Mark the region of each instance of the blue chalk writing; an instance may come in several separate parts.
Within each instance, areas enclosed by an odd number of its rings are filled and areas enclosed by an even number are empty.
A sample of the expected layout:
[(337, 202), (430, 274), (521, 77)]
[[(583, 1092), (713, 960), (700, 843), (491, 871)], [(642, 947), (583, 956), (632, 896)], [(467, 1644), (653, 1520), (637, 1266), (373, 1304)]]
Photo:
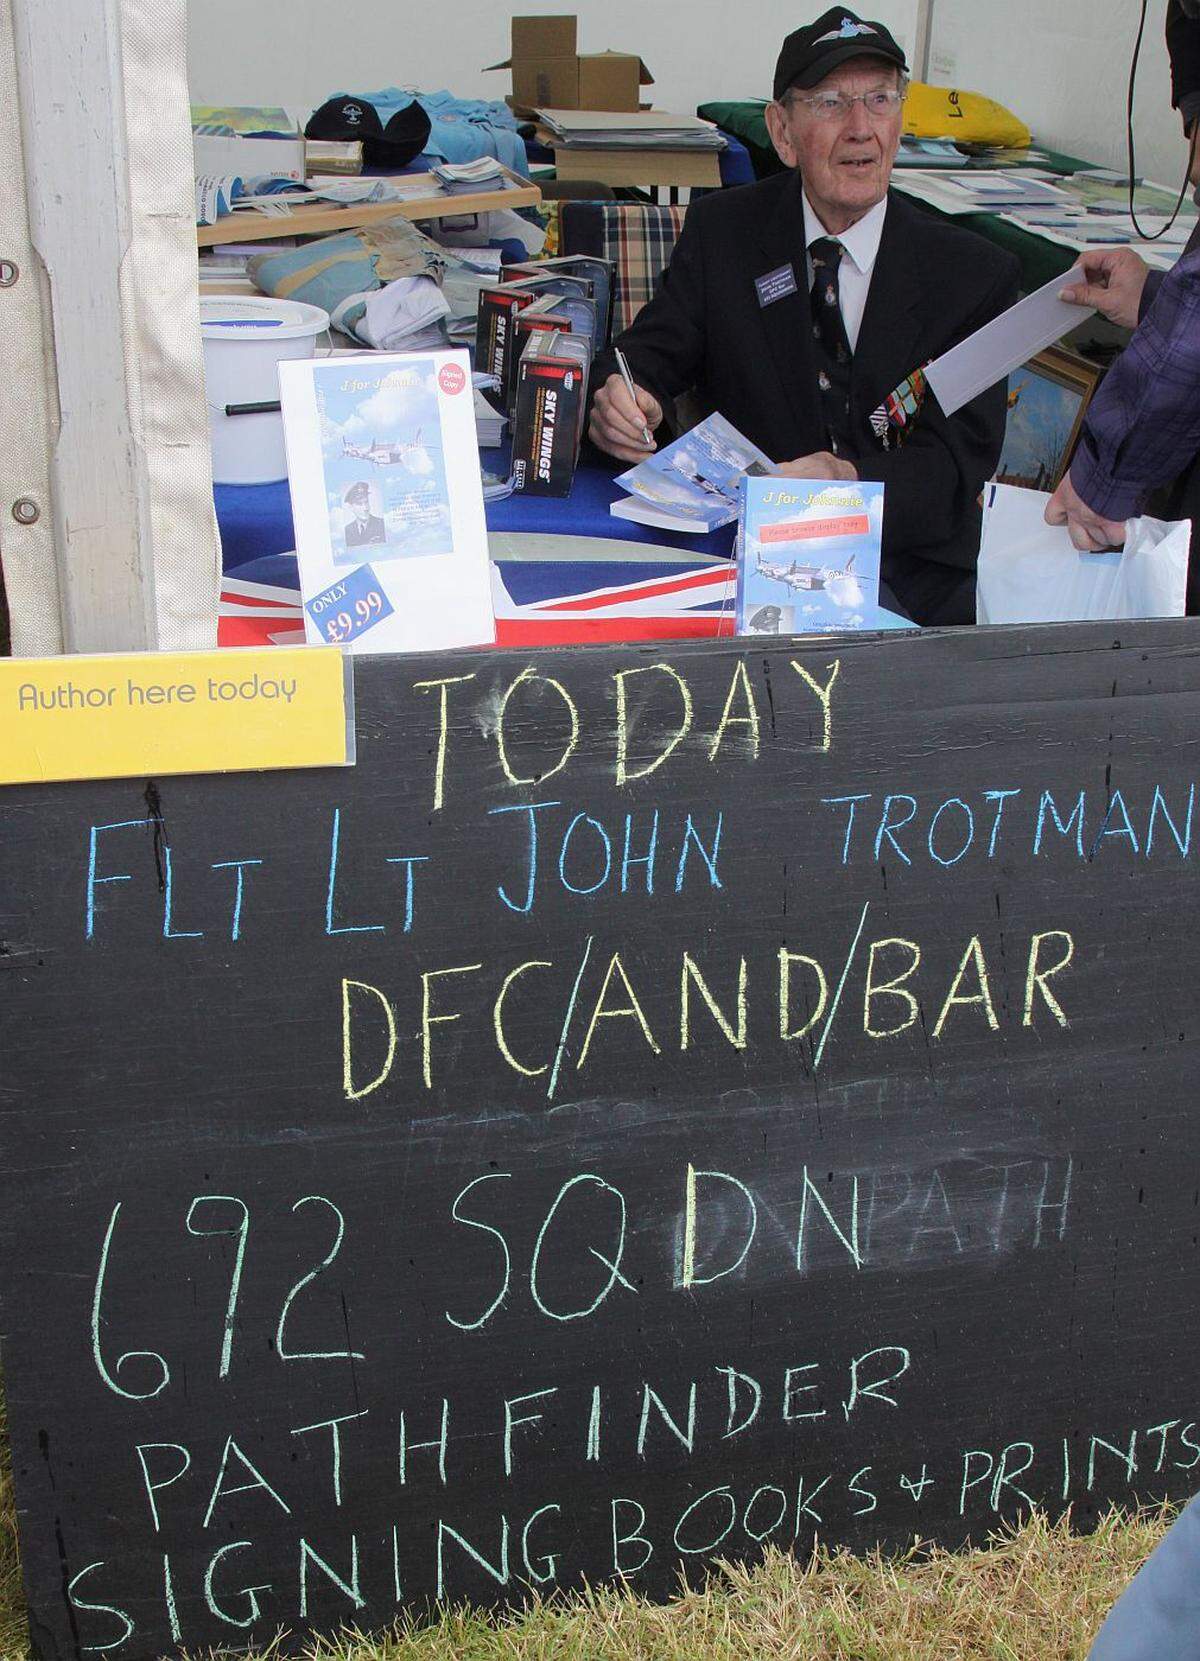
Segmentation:
[(340, 807), (333, 810), (328, 878), (325, 931), (328, 936), (364, 932), (384, 932), (384, 924), (334, 926), (334, 916), (335, 894), (339, 856), (340, 832)]
[[(917, 810), (917, 799), (905, 793), (887, 795), (884, 800), (881, 818), (874, 843), (874, 856), (876, 861), (880, 860), (882, 844), (886, 838), (897, 855), (907, 865), (911, 865), (911, 859), (896, 839), (895, 832), (907, 826), (915, 817)], [(892, 803), (907, 803), (909, 811), (902, 818), (891, 819)]]
[[(611, 1523), (614, 1573), (627, 1578), (641, 1571), (649, 1561), (654, 1551), (653, 1545), (647, 1537), (639, 1532), (647, 1522), (645, 1508), (637, 1500), (623, 1497), (615, 1497), (611, 1502)], [(637, 1512), (637, 1518), (630, 1532), (618, 1534), (618, 1507), (628, 1507)], [(622, 1560), (621, 1546), (636, 1544), (646, 1548), (637, 1563), (629, 1563)]]
[[(628, 1291), (636, 1293), (636, 1288), (622, 1275), (620, 1267), (624, 1256), (627, 1225), (627, 1206), (623, 1193), (599, 1177), (589, 1173), (580, 1173), (563, 1183), (538, 1233), (532, 1256), (530, 1271), (530, 1290), (536, 1307), (549, 1318), (563, 1323), (589, 1317), (605, 1300), (618, 1282)], [(539, 1288), (539, 1268), (547, 1234), (567, 1194), (583, 1183), (594, 1184), (601, 1192), (614, 1195), (619, 1207), (617, 1242), (613, 1259), (609, 1259), (592, 1247), (587, 1252), (609, 1271), (609, 1277), (589, 1304), (573, 1310), (557, 1311), (550, 1308), (542, 1297)]]
[(428, 862), (430, 856), (395, 856), (387, 858), (386, 863), (404, 865), (406, 878), (405, 891), (405, 913), (403, 933), (411, 933), (414, 910), (414, 865)]
[(406, 1415), (401, 1410), (399, 1426), (399, 1476), (401, 1484), (407, 1484), (407, 1453), (433, 1448), (438, 1448), (438, 1473), (443, 1487), (447, 1483), (446, 1464), (449, 1418), (449, 1403), (447, 1398), (442, 1399), (440, 1432), (438, 1437), (429, 1441), (410, 1443), (407, 1438)]
[(576, 1005), (581, 984), (587, 968), (594, 937), (590, 935), (586, 942), (578, 971), (575, 977), (567, 1005), (547, 1089), (547, 1099), (551, 1099), (556, 1089), (570, 1027)]
[(1047, 812), (1052, 819), (1055, 827), (1061, 835), (1066, 836), (1074, 825), (1077, 854), (1083, 858), (1084, 817), (1085, 809), (1085, 792), (1080, 790), (1074, 809), (1064, 824), (1050, 790), (1043, 790), (1040, 801), (1033, 847), (1034, 856), (1040, 854)]
[(536, 814), (543, 810), (560, 806), (557, 800), (536, 803), (506, 806), (489, 810), (489, 816), (517, 813), (526, 813), (528, 817), (527, 883), (525, 903), (517, 904), (509, 897), (503, 885), (498, 885), (497, 892), (502, 902), (511, 910), (519, 914), (527, 914), (532, 910), (535, 893), (538, 857), (538, 830)]
[[(1134, 829), (1121, 791), (1118, 789), (1113, 791), (1101, 826), (1091, 846), (1088, 858), (1093, 860), (1105, 837), (1127, 837), (1136, 856), (1140, 851), (1138, 839)], [(1119, 810), (1123, 822), (1115, 828), (1111, 828), (1114, 814)]]
[[(185, 1223), (188, 1232), (196, 1237), (235, 1235), (238, 1240), (228, 1296), (218, 1377), (224, 1378), (229, 1374), (233, 1332), (249, 1227), (249, 1212), (244, 1200), (226, 1195), (197, 1196), (190, 1205)], [(194, 1226), (193, 1219), (198, 1207), (210, 1205), (227, 1204), (236, 1207), (240, 1214), (240, 1221), (232, 1228), (202, 1228)]]
[(230, 937), (231, 941), (237, 942), (240, 937), (244, 890), (243, 870), (246, 868), (263, 864), (262, 859), (242, 859), (244, 860), (217, 862), (212, 865), (213, 870), (228, 869), (235, 869), (235, 894)]
[(645, 879), (646, 893), (652, 896), (654, 891), (654, 864), (657, 847), (659, 824), (659, 811), (654, 809), (647, 852), (644, 856), (631, 857), (631, 841), (633, 814), (627, 813), (625, 817), (624, 838), (620, 882), (620, 890), (623, 894), (628, 891), (631, 866), (640, 865), (645, 867)]
[(462, 1331), (473, 1331), (483, 1326), (502, 1304), (508, 1292), (511, 1279), (511, 1254), (506, 1240), (501, 1231), (485, 1223), (460, 1214), (459, 1205), (474, 1188), (485, 1182), (512, 1178), (511, 1172), (488, 1172), (472, 1180), (456, 1197), (451, 1208), (451, 1214), (455, 1221), (493, 1236), (499, 1241), (504, 1261), (503, 1283), (498, 1293), (481, 1315), (472, 1321), (459, 1321), (446, 1310), (445, 1318), (452, 1325)]
[[(152, 1399), (164, 1389), (170, 1378), (170, 1368), (162, 1355), (151, 1351), (128, 1351), (119, 1357), (110, 1373), (103, 1359), (100, 1342), (103, 1296), (112, 1241), (123, 1202), (119, 1201), (113, 1206), (101, 1250), (94, 1290), (91, 1313), (91, 1338), (93, 1359), (101, 1379), (114, 1393), (129, 1400), (140, 1401)], [(117, 1376), (126, 1362), (146, 1359), (156, 1364), (159, 1370), (159, 1379), (154, 1388), (144, 1391), (128, 1391), (117, 1382)]]
[(89, 837), (89, 849), (86, 896), (85, 938), (89, 940), (94, 937), (95, 919), (95, 890), (101, 884), (130, 881), (131, 877), (127, 874), (115, 874), (99, 877), (97, 873), (98, 838), (101, 833), (128, 828), (144, 828), (147, 823), (145, 819), (90, 826)]
[[(603, 825), (583, 812), (579, 812), (572, 819), (562, 839), (559, 860), (559, 876), (563, 886), (573, 893), (587, 895), (594, 893), (608, 881), (612, 866), (612, 852), (611, 841)], [(569, 848), (577, 830), (582, 825), (590, 826), (598, 835), (603, 854), (603, 870), (597, 879), (590, 884), (576, 885), (567, 877), (566, 868)]]
[(1189, 858), (1195, 797), (1195, 784), (1191, 783), (1188, 793), (1184, 834), (1181, 836), (1174, 819), (1168, 809), (1160, 787), (1156, 785), (1150, 811), (1145, 847), (1145, 854), (1148, 859), (1153, 851), (1156, 818), (1161, 813), (1182, 857)]
[(852, 832), (856, 815), (857, 804), (871, 799), (871, 793), (820, 799), (823, 805), (849, 805), (842, 854), (842, 865), (848, 864)]
[[(930, 823), (927, 841), (928, 849), (932, 858), (942, 865), (948, 867), (954, 865), (966, 855), (974, 841), (975, 827), (974, 814), (966, 802), (955, 796), (943, 802), (936, 811)], [(964, 832), (964, 839), (958, 852), (949, 857), (941, 855), (933, 845), (938, 825), (944, 813), (950, 808), (959, 808), (965, 817)]]
[(323, 1195), (302, 1196), (292, 1207), (293, 1215), (304, 1206), (316, 1203), (327, 1207), (335, 1219), (336, 1231), (332, 1247), (316, 1266), (299, 1279), (292, 1287), (283, 1304), (275, 1335), (276, 1354), (283, 1361), (339, 1359), (358, 1360), (364, 1359), (362, 1352), (346, 1349), (327, 1351), (288, 1351), (285, 1342), (285, 1326), (294, 1301), (303, 1290), (310, 1285), (333, 1263), (339, 1252), (344, 1238), (345, 1226), (343, 1214), (335, 1204)]
[(994, 859), (996, 846), (1000, 831), (1005, 802), (1021, 794), (1021, 789), (1016, 789), (988, 790), (984, 793), (985, 801), (996, 803), (996, 811), (988, 846), (988, 859)]
[(711, 886), (718, 889), (722, 888), (717, 868), (723, 825), (723, 812), (718, 812), (716, 825), (713, 834), (711, 850), (706, 849), (694, 824), (690, 811), (687, 816), (684, 836), (675, 879), (675, 893), (682, 892), (690, 847), (694, 844), (708, 871)]
[(177, 931), (172, 928), (173, 914), (173, 866), (171, 850), (168, 844), (163, 843), (164, 893), (163, 935), (165, 939), (185, 938), (203, 938), (203, 931)]

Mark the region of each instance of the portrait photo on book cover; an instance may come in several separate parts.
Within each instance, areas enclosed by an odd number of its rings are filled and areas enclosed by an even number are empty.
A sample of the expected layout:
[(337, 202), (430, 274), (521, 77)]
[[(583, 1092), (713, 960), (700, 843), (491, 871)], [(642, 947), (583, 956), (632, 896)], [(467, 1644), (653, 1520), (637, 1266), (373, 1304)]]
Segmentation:
[(426, 360), (414, 360), (412, 366), (381, 372), (356, 359), (343, 359), (322, 368), (318, 382), (321, 440), (332, 555), (335, 564), (358, 564), (361, 550), (369, 548), (374, 562), (453, 554), (454, 542), (442, 444), (437, 383)]

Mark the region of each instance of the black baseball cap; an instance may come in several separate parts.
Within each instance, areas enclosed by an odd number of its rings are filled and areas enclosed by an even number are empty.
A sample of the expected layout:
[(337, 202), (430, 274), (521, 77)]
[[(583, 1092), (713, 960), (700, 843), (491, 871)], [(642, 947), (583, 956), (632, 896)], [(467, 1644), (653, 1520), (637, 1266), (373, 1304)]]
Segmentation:
[(906, 72), (905, 54), (883, 23), (862, 20), (846, 8), (835, 7), (827, 11), (813, 23), (796, 30), (785, 39), (778, 58), (772, 95), (777, 101), (792, 87), (806, 89), (815, 86), (840, 64), (856, 57), (869, 56), (879, 58)]

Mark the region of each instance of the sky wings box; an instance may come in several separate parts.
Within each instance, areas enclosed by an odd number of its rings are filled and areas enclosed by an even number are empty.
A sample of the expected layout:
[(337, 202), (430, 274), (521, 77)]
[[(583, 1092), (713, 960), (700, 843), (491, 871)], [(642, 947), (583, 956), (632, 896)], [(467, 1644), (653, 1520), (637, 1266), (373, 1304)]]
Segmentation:
[(564, 497), (570, 492), (578, 454), (586, 398), (588, 350), (586, 340), (578, 336), (560, 334), (526, 353), (519, 365), (513, 436), (512, 467), (516, 489), (537, 495)]

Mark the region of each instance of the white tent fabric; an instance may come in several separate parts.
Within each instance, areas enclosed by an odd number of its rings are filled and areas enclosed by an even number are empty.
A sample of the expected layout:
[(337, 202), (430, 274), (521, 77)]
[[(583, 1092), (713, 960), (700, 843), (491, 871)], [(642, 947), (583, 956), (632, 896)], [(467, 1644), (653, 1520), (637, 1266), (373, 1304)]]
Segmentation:
[[(0, 425), (0, 555), (10, 614), (14, 655), (51, 655), (62, 651), (62, 630), (50, 503), (49, 455), (52, 406), (37, 268), (31, 244), (25, 194), (19, 189), (0, 190), (0, 252), (16, 269), (17, 281), (3, 291), (6, 326), (0, 332), (0, 377), (8, 391), (8, 408)], [(10, 0), (0, 1), (0, 167), (10, 180), (24, 177)], [(35, 503), (40, 515), (33, 525), (23, 525), (13, 516), (12, 505), (22, 499)]]
[(121, 0), (121, 33), (130, 180), (131, 242), (122, 275), (126, 369), (134, 434), (143, 449), (155, 642), (160, 649), (197, 649), (215, 646), (221, 563), (213, 496), (209, 431), (200, 337), (192, 146), (186, 62), (187, 0)]
[[(0, 546), (16, 654), (210, 646), (214, 643), (221, 560), (214, 513), (199, 325), (184, 0), (6, 0), (0, 0), (0, 166), (28, 189), (0, 194), (1, 256), (17, 260), (22, 278), (5, 293), (8, 328), (0, 333), (0, 363), (13, 398), (0, 437)], [(31, 527), (18, 526), (10, 505), (24, 495), (37, 503), (41, 515)]]

